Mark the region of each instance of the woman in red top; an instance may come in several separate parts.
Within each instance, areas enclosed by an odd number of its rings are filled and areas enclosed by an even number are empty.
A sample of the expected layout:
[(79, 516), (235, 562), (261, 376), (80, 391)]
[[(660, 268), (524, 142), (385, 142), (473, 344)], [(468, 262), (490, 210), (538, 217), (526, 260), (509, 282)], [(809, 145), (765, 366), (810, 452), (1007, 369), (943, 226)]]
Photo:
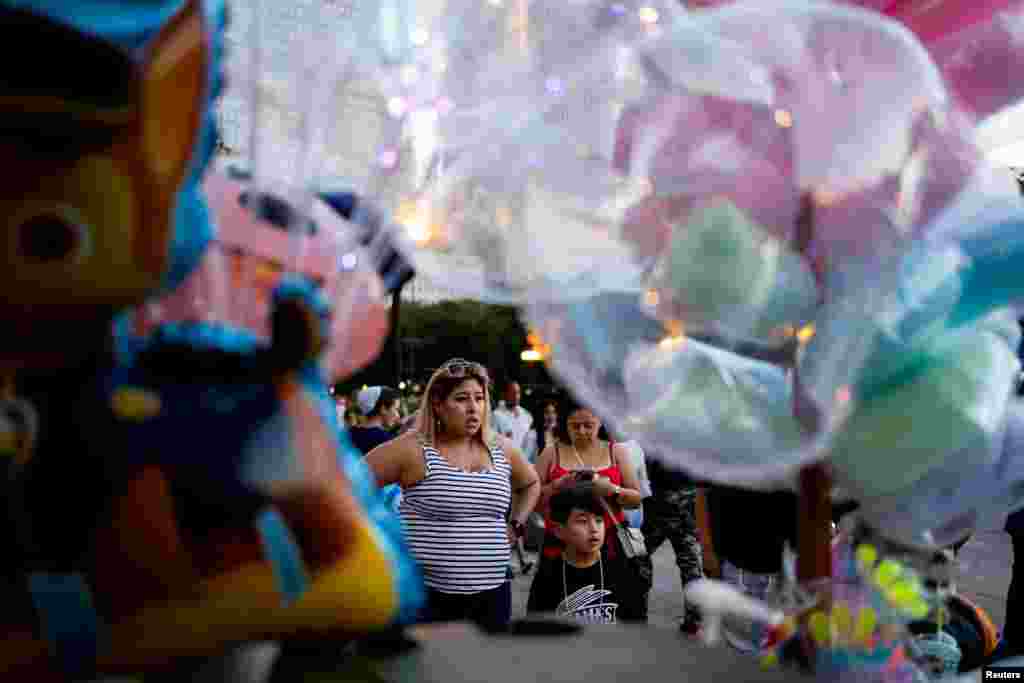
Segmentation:
[[(624, 521), (623, 508), (639, 508), (642, 503), (639, 482), (628, 455), (620, 445), (600, 439), (601, 421), (588, 409), (569, 400), (558, 410), (558, 423), (555, 440), (544, 447), (535, 464), (542, 486), (538, 508), (545, 516), (546, 533), (543, 553), (544, 557), (556, 558), (561, 556), (562, 544), (552, 533), (553, 526), (548, 513), (548, 502), (555, 493), (578, 479), (594, 479), (594, 495), (604, 497), (619, 523)], [(606, 534), (605, 547), (614, 555), (617, 550), (614, 545), (615, 533), (611, 533), (612, 521), (606, 513)]]

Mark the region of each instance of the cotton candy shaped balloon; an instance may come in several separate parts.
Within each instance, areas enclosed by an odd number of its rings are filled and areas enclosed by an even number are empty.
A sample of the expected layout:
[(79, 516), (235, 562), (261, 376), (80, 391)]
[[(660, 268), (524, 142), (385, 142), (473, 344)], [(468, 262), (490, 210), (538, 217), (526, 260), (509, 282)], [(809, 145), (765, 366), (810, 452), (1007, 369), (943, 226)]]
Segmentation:
[(743, 344), (725, 349), (722, 338), (692, 338), (658, 320), (643, 289), (621, 290), (566, 301), (536, 300), (525, 309), (525, 320), (551, 348), (549, 367), (575, 395), (623, 433), (643, 444), (661, 459), (700, 478), (754, 488), (773, 488), (792, 475), (798, 465), (820, 458), (840, 414), (835, 411), (813, 428), (806, 427), (794, 416), (792, 376), (786, 366), (793, 352)]
[[(942, 83), (926, 52), (905, 29), (870, 12), (823, 4), (770, 6), (744, 3), (698, 14), (695, 23), (756, 55), (771, 73), (777, 88), (772, 105), (676, 92), (652, 96), (626, 110), (620, 123), (615, 162), (624, 173), (649, 180), (652, 192), (627, 213), (623, 236), (634, 244), (634, 259), (643, 264), (673, 262), (679, 267), (663, 267), (653, 287), (663, 302), (677, 301), (691, 291), (719, 292), (727, 301), (731, 320), (708, 324), (723, 312), (722, 303), (709, 293), (702, 296), (703, 309), (670, 307), (658, 314), (719, 334), (770, 343), (786, 342), (779, 330), (796, 328), (809, 321), (807, 301), (835, 302), (860, 286), (859, 281), (893, 261), (960, 192), (972, 174), (979, 154), (970, 141), (972, 131), (949, 105)], [(707, 223), (709, 205), (722, 203), (723, 197), (736, 206), (733, 235), (742, 236), (743, 247), (693, 253), (690, 263), (701, 263), (701, 271), (685, 269), (678, 253), (688, 248), (680, 236)], [(759, 270), (780, 269), (794, 299), (786, 313), (771, 310), (776, 304), (759, 298), (756, 276), (749, 284), (727, 283), (728, 272), (750, 272), (750, 253), (759, 247), (782, 254), (787, 267), (778, 269), (770, 252), (761, 254)], [(770, 21), (790, 39), (766, 45), (754, 27)], [(805, 288), (810, 279), (799, 272), (810, 267), (817, 287)], [(707, 273), (721, 281), (709, 287)], [(889, 69), (889, 62), (902, 64), (899, 70)]]
[[(752, 47), (765, 63), (776, 69), (781, 122), (792, 128), (796, 181), (799, 187), (840, 193), (901, 171), (911, 153), (910, 133), (917, 116), (926, 111), (944, 112), (949, 103), (940, 75), (925, 50), (909, 31), (875, 13), (824, 3), (754, 3), (732, 5), (699, 15), (701, 23), (720, 36)], [(761, 30), (767, 24), (776, 28), (771, 33)]]
[[(968, 468), (991, 464), (992, 444), (999, 438), (1004, 412), (1014, 386), (1019, 366), (1014, 349), (1020, 335), (1014, 320), (998, 313), (954, 331), (938, 331), (916, 320), (911, 328), (918, 333), (904, 338), (899, 328), (900, 319), (884, 320), (884, 316), (873, 318), (873, 328), (859, 330), (872, 344), (858, 382), (852, 388), (852, 413), (839, 430), (829, 449), (829, 458), (838, 482), (864, 500), (906, 489), (957, 454)], [(815, 338), (800, 361), (800, 371), (816, 372), (815, 366), (841, 328)]]
[[(797, 328), (814, 320), (819, 302), (818, 286), (812, 269), (801, 255), (751, 221), (729, 202), (718, 200), (692, 211), (687, 222), (677, 224), (666, 256), (657, 262), (649, 282), (661, 298), (656, 307), (662, 317), (680, 319), (693, 329), (745, 339), (770, 339), (783, 341)], [(724, 261), (730, 262), (729, 270), (720, 268)]]
[(862, 500), (858, 513), (865, 522), (884, 533), (887, 538), (912, 545), (933, 545), (946, 546), (961, 540), (978, 529), (997, 528), (1008, 514), (1024, 505), (1020, 492), (1020, 484), (1024, 471), (1021, 466), (1021, 440), (1024, 436), (1024, 414), (1019, 400), (1012, 400), (1007, 410), (1001, 436), (991, 444), (994, 452), (983, 457), (961, 452), (950, 454), (944, 463), (908, 487), (892, 493)]

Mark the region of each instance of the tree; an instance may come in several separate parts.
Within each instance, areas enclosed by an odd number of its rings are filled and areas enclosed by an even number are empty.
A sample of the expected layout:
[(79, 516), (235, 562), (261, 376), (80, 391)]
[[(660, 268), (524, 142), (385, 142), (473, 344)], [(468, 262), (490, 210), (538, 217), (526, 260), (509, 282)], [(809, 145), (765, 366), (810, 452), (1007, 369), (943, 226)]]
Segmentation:
[[(527, 347), (526, 332), (513, 307), (492, 305), (470, 300), (450, 300), (432, 304), (403, 302), (398, 334), (399, 344), (404, 339), (415, 340), (415, 368), (403, 368), (403, 380), (424, 384), (434, 370), (450, 358), (459, 357), (478, 362), (487, 367), (499, 390), (508, 378), (530, 383), (551, 384), (550, 378), (541, 366), (525, 368), (519, 354)], [(381, 357), (352, 377), (339, 384), (338, 390), (347, 393), (365, 384), (395, 384), (395, 358)]]

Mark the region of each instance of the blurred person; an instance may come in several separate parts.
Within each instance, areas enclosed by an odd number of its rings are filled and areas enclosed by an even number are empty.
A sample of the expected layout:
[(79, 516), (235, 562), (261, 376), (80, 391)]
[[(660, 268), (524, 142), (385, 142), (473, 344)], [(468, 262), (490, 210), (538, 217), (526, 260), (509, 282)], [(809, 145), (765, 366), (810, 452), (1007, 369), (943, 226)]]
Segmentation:
[[(542, 453), (548, 445), (555, 442), (558, 423), (558, 400), (554, 398), (547, 398), (541, 402), (540, 411), (534, 422), (538, 427), (532, 431), (537, 434), (536, 455)], [(539, 551), (543, 545), (544, 539), (545, 524), (543, 514), (537, 510), (530, 514), (527, 535), (524, 541), (524, 546), (529, 550)]]
[(491, 430), (490, 379), (483, 365), (453, 358), (437, 370), (429, 381), (414, 429), (374, 449), (366, 459), (380, 485), (400, 484), (404, 492), (400, 512), (411, 553), (421, 567), (428, 594), (426, 621), (471, 620), (487, 631), (505, 631), (511, 617), (511, 590), (508, 574), (511, 543), (523, 533), (525, 519), (537, 502), (539, 488), (536, 475), (514, 444)]
[(1008, 515), (1003, 529), (1010, 537), (1012, 545), (1012, 562), (1011, 577), (1005, 604), (1005, 624), (993, 660), (999, 660), (1007, 657), (1024, 655), (1024, 508)]
[(518, 382), (512, 381), (506, 385), (504, 393), (504, 401), (498, 405), (493, 414), (494, 422), (494, 429), (508, 438), (527, 458), (532, 460), (532, 454), (526, 450), (527, 435), (530, 431), (533, 421), (533, 416), (520, 404), (522, 391)]
[[(396, 429), (401, 419), (399, 408), (400, 404), (400, 397), (397, 391), (389, 387), (375, 386), (360, 390), (356, 395), (356, 403), (363, 417), (362, 425), (348, 427), (349, 437), (355, 447), (365, 455), (378, 446), (396, 437)], [(397, 483), (381, 488), (381, 495), (388, 506), (395, 514), (399, 513), (402, 495), (402, 489)]]
[(603, 550), (607, 533), (605, 525), (605, 503), (593, 492), (594, 482), (575, 482), (558, 491), (550, 500), (550, 514), (555, 535), (562, 541), (563, 551), (557, 561), (546, 563), (531, 583), (526, 613), (549, 613), (584, 624), (613, 624), (622, 621), (646, 621), (644, 599), (635, 576), (629, 572), (625, 562), (610, 560)]
[[(651, 495), (643, 500), (644, 512), (642, 530), (650, 557), (667, 541), (671, 542), (680, 576), (681, 587), (684, 591), (690, 582), (703, 578), (703, 557), (696, 520), (696, 508), (697, 488), (694, 482), (683, 472), (669, 468), (656, 457), (646, 464)], [(701, 616), (695, 607), (686, 603), (684, 598), (684, 615), (679, 628), (684, 634), (694, 636), (700, 632)], [(648, 589), (653, 586), (653, 564), (650, 564), (651, 575), (647, 577)]]
[(537, 451), (538, 455), (550, 444), (557, 438), (556, 434), (558, 423), (558, 402), (554, 399), (546, 399), (542, 404), (540, 414), (540, 419), (536, 421), (538, 425), (537, 434)]
[[(494, 429), (509, 439), (523, 454), (527, 461), (532, 464), (536, 457), (536, 434), (532, 428), (533, 416), (521, 404), (522, 389), (517, 381), (511, 381), (506, 384), (504, 398), (493, 412)], [(521, 574), (526, 576), (531, 570), (534, 564), (527, 559), (523, 545), (523, 538), (515, 540), (513, 548), (519, 564)]]
[(350, 437), (354, 445), (365, 454), (395, 437), (395, 430), (401, 421), (399, 394), (394, 388), (383, 386), (373, 386), (359, 391), (356, 398), (357, 404), (364, 419), (361, 425), (350, 429)]

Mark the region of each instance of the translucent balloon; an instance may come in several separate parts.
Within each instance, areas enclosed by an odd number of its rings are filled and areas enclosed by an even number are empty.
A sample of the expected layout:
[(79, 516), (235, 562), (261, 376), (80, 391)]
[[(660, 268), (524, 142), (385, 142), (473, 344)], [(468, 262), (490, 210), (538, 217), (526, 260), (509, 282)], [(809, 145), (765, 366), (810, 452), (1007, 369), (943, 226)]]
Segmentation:
[(980, 458), (966, 453), (952, 453), (942, 465), (909, 487), (888, 495), (863, 500), (859, 514), (876, 529), (884, 530), (886, 536), (900, 542), (916, 545), (935, 544), (943, 546), (957, 542), (976, 530), (1000, 527), (1006, 515), (1024, 506), (1021, 483), (1024, 479), (1021, 457), (1024, 437), (1024, 407), (1019, 400), (1013, 400), (1009, 407), (1001, 437), (992, 444), (993, 452)]
[[(785, 333), (810, 322), (817, 303), (842, 299), (846, 287), (858, 287), (858, 277), (871, 274), (871, 262), (891, 262), (961, 191), (979, 160), (969, 123), (952, 110), (933, 63), (912, 36), (892, 22), (868, 12), (815, 3), (807, 5), (745, 3), (699, 14), (697, 24), (748, 49), (770, 72), (777, 86), (773, 104), (675, 92), (654, 95), (624, 112), (616, 148), (616, 166), (626, 174), (650, 181), (653, 193), (628, 212), (622, 234), (635, 245), (634, 261), (654, 265), (655, 277), (647, 283), (659, 294), (661, 318), (683, 320), (688, 329), (765, 343), (786, 343)], [(770, 21), (788, 40), (766, 43), (758, 27)], [(734, 271), (751, 275), (737, 281)]]
[[(920, 334), (908, 340), (897, 339), (884, 325), (873, 335), (876, 340), (855, 391), (851, 414), (830, 445), (829, 458), (838, 482), (861, 498), (872, 498), (907, 489), (957, 453), (965, 468), (991, 464), (992, 445), (998, 440), (1006, 408), (1020, 367), (1013, 348), (1020, 337), (1015, 320), (997, 315), (957, 331), (938, 334)], [(808, 355), (816, 353), (812, 345)]]
[(826, 419), (811, 427), (799, 421), (795, 412), (791, 366), (795, 347), (781, 349), (747, 344), (727, 346), (721, 338), (694, 339), (665, 324), (654, 314), (650, 292), (636, 289), (605, 293), (572, 301), (535, 301), (526, 308), (525, 320), (551, 348), (549, 367), (578, 397), (621, 432), (643, 444), (649, 453), (700, 478), (752, 488), (784, 487), (798, 466), (819, 458), (843, 412), (836, 405)]
[[(776, 98), (769, 103), (675, 90), (655, 90), (623, 113), (613, 161), (624, 177), (646, 179), (650, 191), (622, 214), (621, 238), (631, 245), (631, 281), (603, 293), (569, 300), (536, 296), (525, 317), (552, 348), (551, 367), (582, 399), (652, 451), (699, 476), (749, 486), (772, 486), (805, 462), (826, 457), (832, 441), (859, 407), (858, 380), (876, 334), (868, 312), (881, 310), (898, 281), (898, 267), (906, 253), (972, 178), (978, 155), (970, 140), (971, 130), (952, 108), (931, 58), (905, 29), (871, 12), (815, 3), (746, 3), (701, 13), (695, 23), (753, 54), (772, 75)], [(759, 27), (773, 25), (770, 37)]]
[[(446, 108), (408, 112), (403, 120), (407, 145), (395, 156), (395, 173), (377, 187), (377, 194), (419, 245), (415, 259), (422, 275), (443, 281), (456, 294), (504, 302), (524, 301), (532, 289), (573, 288), (592, 292), (603, 276), (622, 283), (628, 248), (618, 235), (624, 211), (646, 192), (646, 180), (626, 176), (612, 166), (615, 122), (627, 100), (648, 90), (685, 82), (693, 87), (711, 87), (708, 65), (714, 64), (712, 40), (674, 16), (676, 4), (659, 2), (608, 4), (588, 0), (574, 3), (533, 3), (525, 20), (529, 26), (516, 50), (499, 50), (493, 20), (483, 20), (481, 13), (509, 10), (502, 4), (468, 3), (463, 13), (442, 22), (434, 33), (450, 49), (466, 50), (480, 58), (448, 63), (448, 73), (475, 64), (474, 72), (441, 80)], [(744, 97), (770, 97), (766, 76), (760, 86), (753, 77), (733, 80)], [(730, 59), (719, 59), (716, 73), (743, 74), (741, 50), (732, 49)], [(472, 41), (458, 40), (475, 21), (488, 29)]]

